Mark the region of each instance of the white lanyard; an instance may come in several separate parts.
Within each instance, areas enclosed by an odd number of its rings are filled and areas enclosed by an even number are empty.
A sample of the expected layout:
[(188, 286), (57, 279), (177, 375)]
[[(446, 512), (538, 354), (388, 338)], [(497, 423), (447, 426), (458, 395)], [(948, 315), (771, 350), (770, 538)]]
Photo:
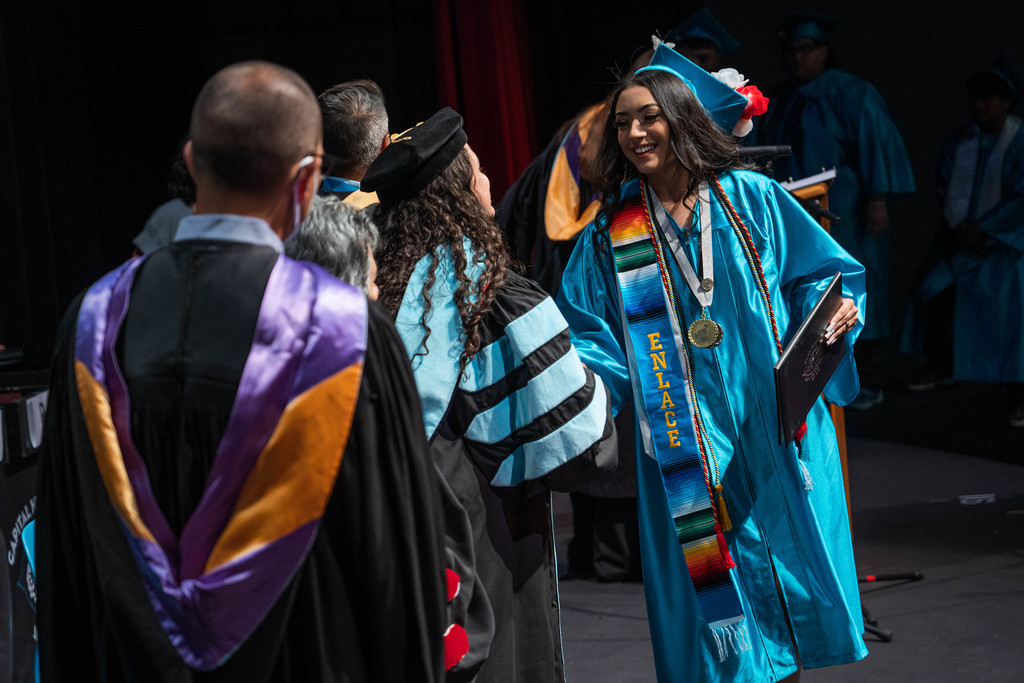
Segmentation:
[(714, 274), (709, 186), (705, 180), (699, 184), (698, 193), (700, 224), (700, 244), (701, 276), (699, 280), (674, 230), (668, 229), (670, 225), (667, 212), (654, 192), (651, 192), (655, 210), (655, 217), (661, 225), (667, 227), (663, 231), (690, 290), (703, 308), (710, 306), (713, 298)]

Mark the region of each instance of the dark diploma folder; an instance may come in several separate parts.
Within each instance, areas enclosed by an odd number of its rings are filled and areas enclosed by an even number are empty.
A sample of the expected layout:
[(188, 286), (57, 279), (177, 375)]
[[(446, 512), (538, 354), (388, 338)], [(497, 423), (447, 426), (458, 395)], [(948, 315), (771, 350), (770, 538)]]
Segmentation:
[(811, 408), (847, 352), (845, 340), (827, 346), (823, 340), (828, 324), (842, 303), (842, 275), (837, 272), (811, 312), (804, 320), (774, 367), (775, 386), (778, 409), (780, 444), (785, 445), (791, 442), (799, 430)]

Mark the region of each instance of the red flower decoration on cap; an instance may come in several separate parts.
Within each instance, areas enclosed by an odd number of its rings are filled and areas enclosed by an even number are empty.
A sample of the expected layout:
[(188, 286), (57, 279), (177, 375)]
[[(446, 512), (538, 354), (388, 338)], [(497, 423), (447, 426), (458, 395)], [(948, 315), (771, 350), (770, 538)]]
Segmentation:
[(742, 118), (749, 119), (755, 116), (764, 114), (767, 110), (769, 99), (754, 85), (745, 85), (740, 87), (736, 88), (737, 92), (747, 98), (748, 103), (742, 115)]
[(747, 99), (747, 104), (739, 120), (731, 133), (737, 137), (742, 137), (748, 134), (752, 128), (752, 117), (767, 112), (768, 98), (764, 96), (756, 86), (747, 84), (748, 80), (734, 68), (725, 68), (711, 74), (718, 80), (728, 86)]

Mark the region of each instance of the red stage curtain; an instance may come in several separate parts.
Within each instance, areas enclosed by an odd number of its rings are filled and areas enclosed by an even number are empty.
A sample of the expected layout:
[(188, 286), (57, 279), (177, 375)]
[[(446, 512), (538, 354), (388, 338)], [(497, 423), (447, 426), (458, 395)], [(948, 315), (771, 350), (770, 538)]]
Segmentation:
[(511, 0), (494, 0), (486, 3), (475, 0), (434, 0), (434, 30), (439, 106), (450, 106), (463, 115), (470, 144), (476, 152), (491, 182), (491, 196), (496, 202), (529, 163), (535, 151), (535, 128), (527, 32), (521, 3)]

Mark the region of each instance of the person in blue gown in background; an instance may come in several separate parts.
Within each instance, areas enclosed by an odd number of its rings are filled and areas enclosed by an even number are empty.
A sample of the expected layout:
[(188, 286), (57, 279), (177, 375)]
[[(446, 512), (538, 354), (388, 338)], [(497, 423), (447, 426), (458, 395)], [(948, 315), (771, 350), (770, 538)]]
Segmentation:
[(889, 335), (889, 220), (887, 196), (915, 192), (911, 166), (900, 134), (892, 121), (885, 102), (872, 84), (838, 68), (828, 37), (835, 20), (832, 16), (793, 12), (780, 26), (784, 61), (791, 78), (769, 91), (770, 105), (758, 128), (759, 145), (791, 145), (793, 155), (775, 160), (775, 177), (797, 179), (835, 168), (837, 176), (829, 191), (829, 210), (842, 220), (832, 222), (831, 231), (834, 238), (865, 267), (870, 307), (857, 351), (864, 387), (853, 408), (871, 408), (883, 399), (877, 367), (881, 344)]
[(1024, 319), (1021, 302), (1024, 298), (1024, 127), (1020, 117), (1010, 114), (1023, 83), (1013, 64), (1003, 57), (997, 65), (973, 75), (966, 84), (972, 123), (955, 130), (944, 143), (939, 160), (936, 185), (942, 216), (935, 247), (922, 270), (909, 311), (903, 350), (925, 352), (926, 366), (908, 386), (913, 390), (926, 390), (956, 379), (1001, 383), (1009, 394), (1011, 426), (1024, 427)]
[(710, 73), (722, 69), (722, 58), (737, 51), (740, 47), (738, 42), (707, 8), (703, 8), (688, 17), (669, 32), (664, 40), (673, 45), (675, 50), (702, 68)]
[[(743, 168), (736, 143), (729, 135), (747, 100), (662, 44), (648, 67), (626, 77), (613, 91), (599, 159), (605, 184), (601, 212), (582, 233), (564, 273), (558, 301), (582, 361), (605, 380), (615, 409), (634, 401), (644, 585), (659, 681), (778, 681), (805, 669), (855, 661), (867, 655), (836, 436), (823, 400), (811, 409), (800, 445), (779, 446), (772, 369), (780, 350), (838, 270), (843, 276), (843, 304), (831, 322), (827, 342), (852, 346), (862, 326), (858, 313), (865, 303), (863, 269), (774, 180)], [(831, 402), (845, 404), (856, 396), (860, 385), (850, 352), (824, 391)]]

